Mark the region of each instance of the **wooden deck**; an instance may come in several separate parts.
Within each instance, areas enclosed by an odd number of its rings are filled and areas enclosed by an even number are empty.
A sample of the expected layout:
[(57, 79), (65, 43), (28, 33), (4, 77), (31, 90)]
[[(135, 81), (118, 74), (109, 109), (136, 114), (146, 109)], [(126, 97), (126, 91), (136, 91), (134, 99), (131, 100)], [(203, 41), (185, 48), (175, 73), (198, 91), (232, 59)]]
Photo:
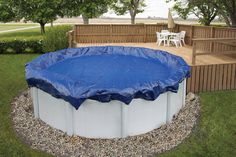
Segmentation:
[[(158, 47), (156, 44), (156, 33), (168, 28), (166, 24), (157, 24), (153, 25), (149, 24), (137, 25), (126, 25), (122, 24), (118, 25), (76, 25), (73, 30), (68, 32), (69, 47), (98, 46), (106, 45), (123, 46), (145, 47), (147, 48), (163, 50), (175, 55), (182, 57), (191, 67), (191, 77), (187, 79), (187, 92), (201, 92), (225, 90), (236, 90), (236, 50), (235, 46), (236, 38), (236, 29), (232, 28), (212, 27), (199, 26), (181, 25), (176, 25), (174, 32), (186, 31), (185, 41), (188, 46), (177, 48), (173, 46), (167, 47), (162, 46)], [(234, 41), (229, 45), (230, 40)]]
[(191, 67), (191, 77), (187, 79), (187, 92), (194, 92), (196, 93), (201, 92), (227, 90), (236, 90), (236, 55), (225, 55), (209, 56), (211, 55), (198, 56), (196, 59), (196, 64), (192, 65), (192, 46), (185, 46), (180, 48), (163, 46), (158, 47), (155, 43), (90, 43), (92, 44), (86, 43), (82, 44), (77, 44), (77, 47), (92, 46), (114, 45), (115, 46), (129, 46), (142, 47), (162, 50), (166, 51), (172, 54), (177, 55), (183, 58)]
[[(187, 45), (183, 47), (177, 48), (173, 46), (167, 47), (169, 46), (163, 47), (165, 46), (157, 46), (156, 43), (80, 43), (82, 44), (77, 44), (77, 47), (92, 46), (115, 45), (113, 46), (128, 46), (143, 47), (148, 48), (161, 50), (166, 51), (172, 54), (182, 57), (188, 64), (192, 66), (192, 47)], [(198, 56), (196, 59), (196, 66), (199, 65), (205, 65), (224, 64), (236, 63), (236, 55), (221, 55), (213, 56), (209, 55), (205, 55), (203, 56)]]

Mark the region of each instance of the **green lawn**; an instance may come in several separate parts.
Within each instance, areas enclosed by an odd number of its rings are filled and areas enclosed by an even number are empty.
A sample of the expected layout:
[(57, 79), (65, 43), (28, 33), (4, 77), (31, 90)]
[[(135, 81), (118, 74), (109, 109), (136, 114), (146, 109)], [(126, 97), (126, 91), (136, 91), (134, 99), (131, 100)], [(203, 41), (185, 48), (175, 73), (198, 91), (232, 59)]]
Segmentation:
[[(236, 91), (228, 91), (226, 92), (205, 93), (200, 95), (202, 100), (201, 111), (201, 115), (199, 124), (189, 138), (187, 139), (175, 149), (161, 155), (161, 157), (236, 157)], [(38, 56), (39, 55), (26, 54), (28, 55), (0, 55), (0, 157), (4, 156), (8, 157), (17, 156), (27, 157), (32, 156), (50, 156), (47, 154), (43, 153), (31, 149), (18, 138), (13, 131), (11, 117), (10, 115), (11, 107), (10, 103), (15, 96), (21, 91), (27, 88), (24, 75), (24, 64), (29, 61)]]
[(166, 153), (162, 154), (161, 157), (236, 157), (236, 91), (221, 91), (223, 92), (202, 93), (200, 94), (201, 100), (201, 115), (200, 120), (198, 125), (189, 138), (185, 140), (183, 144), (179, 145), (176, 149)]
[(36, 57), (38, 55), (0, 55), (0, 157), (4, 156), (8, 157), (19, 156), (25, 157), (34, 156), (45, 156), (48, 154), (38, 152), (31, 149), (26, 145), (21, 142), (19, 138), (17, 138), (13, 130), (12, 125), (11, 117), (10, 115), (11, 107), (10, 103), (12, 100), (17, 94), (19, 92), (27, 88), (26, 83), (24, 77), (24, 64), (29, 61)]
[(0, 31), (11, 30), (15, 29), (24, 28), (36, 26), (38, 26), (38, 24), (13, 24), (5, 23), (7, 24), (2, 23), (1, 25), (0, 23)]
[[(0, 36), (0, 40), (3, 40), (8, 39), (6, 40), (13, 39), (22, 39), (37, 38), (42, 38), (42, 35), (40, 31), (40, 28), (35, 28), (31, 29), (24, 30), (13, 32), (1, 33)], [(47, 26), (46, 29), (47, 31)]]

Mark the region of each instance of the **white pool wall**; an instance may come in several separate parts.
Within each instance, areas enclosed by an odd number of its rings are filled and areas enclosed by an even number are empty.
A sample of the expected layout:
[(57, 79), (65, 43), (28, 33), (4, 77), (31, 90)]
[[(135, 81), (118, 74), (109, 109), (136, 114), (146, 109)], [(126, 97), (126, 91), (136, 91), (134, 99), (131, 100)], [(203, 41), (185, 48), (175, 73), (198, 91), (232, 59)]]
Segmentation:
[(34, 113), (35, 117), (40, 119), (54, 128), (61, 130), (69, 135), (77, 135), (89, 138), (122, 138), (146, 133), (167, 123), (170, 123), (173, 118), (185, 104), (186, 86), (186, 79), (180, 85), (177, 93), (167, 92), (162, 94), (154, 101), (148, 101), (141, 99), (133, 99), (129, 106), (123, 103), (115, 100), (108, 103), (103, 103), (93, 100), (86, 100), (77, 110), (67, 102), (62, 99), (58, 99), (39, 89), (34, 87), (31, 88), (31, 94), (33, 99)]

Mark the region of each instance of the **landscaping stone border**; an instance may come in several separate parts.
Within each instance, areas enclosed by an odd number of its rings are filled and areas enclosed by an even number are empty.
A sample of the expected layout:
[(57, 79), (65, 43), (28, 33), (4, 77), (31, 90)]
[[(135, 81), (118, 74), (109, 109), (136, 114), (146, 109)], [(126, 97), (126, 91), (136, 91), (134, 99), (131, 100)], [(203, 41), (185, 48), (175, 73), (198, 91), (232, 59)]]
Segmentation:
[(51, 127), (39, 119), (35, 119), (33, 113), (33, 106), (29, 91), (29, 89), (15, 98), (12, 103), (12, 117), (15, 130), (22, 140), (28, 144), (34, 149), (44, 151), (57, 156), (92, 156), (130, 156), (150, 156), (155, 154), (162, 153), (175, 147), (181, 143), (184, 139), (188, 137), (197, 122), (200, 111), (200, 101), (199, 97), (190, 92), (186, 98), (186, 104), (174, 118), (172, 122), (150, 132), (137, 136), (133, 136), (121, 139), (90, 139), (77, 136), (69, 136), (61, 131)]

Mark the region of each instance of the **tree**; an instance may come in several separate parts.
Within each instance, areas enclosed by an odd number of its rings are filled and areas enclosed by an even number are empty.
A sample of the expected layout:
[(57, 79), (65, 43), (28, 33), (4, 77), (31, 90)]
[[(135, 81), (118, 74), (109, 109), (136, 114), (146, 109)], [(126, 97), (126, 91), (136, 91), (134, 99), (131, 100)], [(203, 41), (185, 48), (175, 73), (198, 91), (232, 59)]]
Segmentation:
[(17, 19), (17, 17), (15, 13), (12, 9), (9, 2), (6, 0), (0, 0), (0, 21), (2, 22), (6, 22), (13, 21)]
[[(236, 0), (186, 0), (188, 4), (192, 4), (196, 6), (200, 6), (202, 5), (208, 8), (214, 9), (220, 17), (222, 17), (228, 26), (235, 27), (236, 27)], [(178, 5), (177, 3), (182, 0), (166, 0), (169, 1), (174, 1)], [(203, 10), (204, 12), (204, 7)], [(204, 16), (206, 16), (205, 14)]]
[(167, 2), (174, 1), (175, 3), (173, 7), (173, 8), (178, 14), (181, 18), (186, 19), (187, 19), (189, 15), (193, 14), (197, 17), (198, 17), (200, 23), (204, 25), (209, 26), (210, 24), (215, 18), (218, 14), (218, 11), (213, 7), (207, 3), (206, 4), (205, 0), (191, 0), (187, 1), (177, 0), (167, 0)]
[(144, 2), (144, 0), (117, 0), (115, 4), (111, 6), (117, 15), (123, 15), (129, 12), (129, 13), (131, 17), (131, 24), (135, 24), (135, 18), (138, 13), (142, 13), (144, 10), (143, 8), (146, 6)]
[(78, 16), (82, 15), (83, 20), (84, 24), (89, 24), (89, 19), (92, 18), (96, 18), (107, 12), (109, 7), (112, 3), (115, 0), (82, 0), (84, 1), (78, 0), (70, 0), (70, 2), (66, 4), (68, 9), (64, 10), (64, 15), (68, 16), (69, 17)]
[(41, 33), (45, 33), (45, 24), (52, 21), (57, 19), (58, 15), (62, 15), (61, 10), (60, 12), (61, 2), (62, 4), (61, 0), (10, 0), (11, 2), (11, 6), (15, 11), (17, 13), (23, 18), (26, 20), (24, 21), (30, 21), (35, 22), (40, 24), (41, 32)]
[(221, 16), (223, 17), (227, 25), (232, 27), (236, 27), (236, 0), (226, 0), (228, 1), (224, 0), (206, 0), (207, 3), (213, 7), (216, 8), (220, 15)]

